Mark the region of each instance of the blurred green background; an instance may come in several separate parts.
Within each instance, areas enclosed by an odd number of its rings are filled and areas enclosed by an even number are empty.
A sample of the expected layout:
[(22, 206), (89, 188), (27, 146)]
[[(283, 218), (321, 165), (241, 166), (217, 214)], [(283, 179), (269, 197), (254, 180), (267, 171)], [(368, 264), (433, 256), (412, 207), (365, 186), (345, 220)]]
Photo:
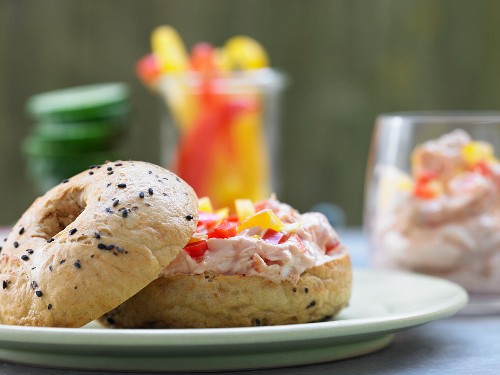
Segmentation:
[(20, 149), (22, 140), (30, 132), (31, 122), (23, 109), (27, 98), (35, 93), (66, 87), (100, 82), (121, 81), (130, 84), (133, 113), (130, 122), (130, 134), (124, 145), (125, 158), (160, 162), (160, 126), (164, 111), (163, 104), (140, 83), (134, 73), (134, 65), (139, 58), (150, 51), (149, 38), (153, 27), (169, 23), (178, 30), (188, 46), (200, 41), (221, 45), (228, 38), (237, 34), (246, 34), (260, 41), (270, 53), (272, 65), (286, 71), (292, 81), (286, 93), (282, 120), (281, 169), (282, 190), (279, 197), (304, 211), (319, 202), (335, 202), (345, 211), (349, 225), (361, 224), (365, 167), (374, 119), (378, 113), (407, 110), (455, 109), (498, 109), (500, 101), (500, 0), (486, 0), (188, 0), (153, 1), (149, 0), (0, 0), (0, 224), (9, 224), (16, 220), (36, 196), (35, 189), (26, 177), (25, 162)]

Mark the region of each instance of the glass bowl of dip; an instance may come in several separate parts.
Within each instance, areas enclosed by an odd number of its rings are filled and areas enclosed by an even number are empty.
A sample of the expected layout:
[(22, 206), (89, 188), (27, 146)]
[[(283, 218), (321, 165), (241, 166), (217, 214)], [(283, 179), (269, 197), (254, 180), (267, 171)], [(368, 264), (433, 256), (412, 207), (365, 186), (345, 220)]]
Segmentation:
[(500, 112), (444, 112), (410, 112), (382, 114), (376, 120), (368, 163), (366, 180), (364, 225), (370, 241), (372, 266), (379, 268), (399, 269), (446, 278), (461, 285), (469, 292), (471, 299), (465, 313), (496, 313), (500, 311), (500, 160)]

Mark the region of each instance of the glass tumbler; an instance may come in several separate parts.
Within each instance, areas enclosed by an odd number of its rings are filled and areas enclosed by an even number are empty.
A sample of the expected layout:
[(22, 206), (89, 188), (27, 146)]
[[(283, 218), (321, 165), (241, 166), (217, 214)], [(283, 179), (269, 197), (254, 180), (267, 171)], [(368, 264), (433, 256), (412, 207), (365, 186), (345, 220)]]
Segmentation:
[(273, 69), (261, 69), (221, 73), (209, 72), (205, 74), (192, 72), (168, 75), (160, 80), (158, 89), (168, 108), (167, 125), (162, 127), (162, 157), (164, 165), (171, 169), (193, 187), (199, 197), (209, 196), (215, 207), (232, 207), (235, 199), (242, 198), (257, 200), (266, 198), (278, 189), (278, 169), (277, 160), (279, 139), (278, 122), (280, 110), (280, 101), (285, 82), (284, 75)]
[(366, 180), (364, 225), (371, 244), (371, 260), (374, 267), (406, 270), (446, 278), (463, 286), (470, 294), (470, 302), (464, 313), (476, 314), (495, 313), (500, 312), (500, 161), (496, 158), (500, 152), (500, 112), (426, 112), (381, 114), (376, 120), (368, 163)]

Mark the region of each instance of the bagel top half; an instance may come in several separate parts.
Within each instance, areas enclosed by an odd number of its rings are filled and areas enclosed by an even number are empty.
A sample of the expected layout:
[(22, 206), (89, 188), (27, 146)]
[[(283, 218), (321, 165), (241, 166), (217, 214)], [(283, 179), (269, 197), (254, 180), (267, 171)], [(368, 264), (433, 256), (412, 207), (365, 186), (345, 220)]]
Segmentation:
[(61, 183), (36, 200), (15, 225), (3, 244), (0, 256), (0, 324), (66, 327), (80, 327), (97, 318), (126, 300), (157, 278), (163, 268), (174, 259), (195, 231), (198, 217), (196, 196), (192, 188), (174, 174), (158, 166), (143, 162), (124, 161), (95, 166)]

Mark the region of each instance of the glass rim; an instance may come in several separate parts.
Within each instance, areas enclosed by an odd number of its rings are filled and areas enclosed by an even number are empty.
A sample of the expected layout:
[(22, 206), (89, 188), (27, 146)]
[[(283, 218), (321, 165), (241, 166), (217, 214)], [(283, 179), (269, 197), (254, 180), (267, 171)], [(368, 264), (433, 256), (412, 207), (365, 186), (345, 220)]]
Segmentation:
[(407, 111), (382, 113), (377, 116), (377, 122), (381, 121), (398, 119), (402, 121), (410, 121), (417, 122), (421, 121), (446, 122), (457, 122), (486, 121), (500, 121), (500, 110), (431, 110), (429, 111)]
[[(225, 88), (220, 91), (232, 90), (250, 86), (274, 90), (283, 90), (288, 84), (288, 76), (282, 71), (275, 68), (264, 68), (260, 69), (244, 70), (237, 71), (223, 72), (219, 75), (214, 77), (213, 81), (217, 88)], [(158, 80), (158, 88), (159, 92), (167, 90), (172, 85), (184, 84), (188, 87), (198, 87), (203, 76), (199, 73), (190, 71), (191, 72), (182, 72), (165, 75)]]

